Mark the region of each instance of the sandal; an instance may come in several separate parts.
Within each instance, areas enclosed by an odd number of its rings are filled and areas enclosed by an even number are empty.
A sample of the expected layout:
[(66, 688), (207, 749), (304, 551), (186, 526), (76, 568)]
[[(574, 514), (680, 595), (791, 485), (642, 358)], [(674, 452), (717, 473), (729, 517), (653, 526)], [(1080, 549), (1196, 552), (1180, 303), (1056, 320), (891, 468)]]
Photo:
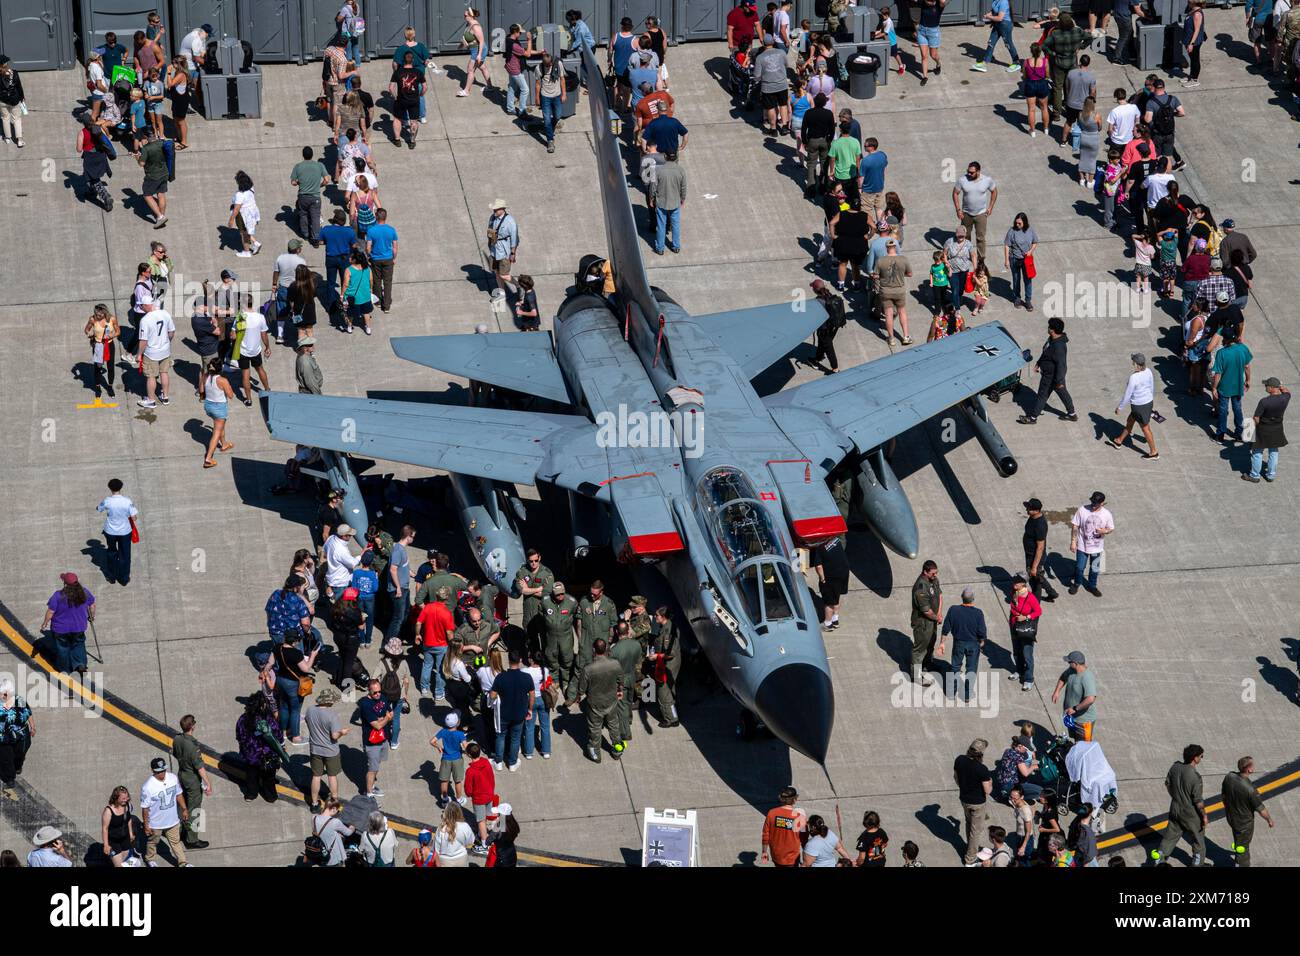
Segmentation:
[(176, 143), (175, 148), (179, 150), (183, 150), (189, 148), (187, 144), (180, 143)]
[(217, 461), (209, 459), (205, 459), (203, 463), (203, 469), (212, 468), (217, 466)]
[(227, 452), (231, 451), (234, 447), (233, 443), (227, 442), (219, 446), (218, 450), (222, 452)]

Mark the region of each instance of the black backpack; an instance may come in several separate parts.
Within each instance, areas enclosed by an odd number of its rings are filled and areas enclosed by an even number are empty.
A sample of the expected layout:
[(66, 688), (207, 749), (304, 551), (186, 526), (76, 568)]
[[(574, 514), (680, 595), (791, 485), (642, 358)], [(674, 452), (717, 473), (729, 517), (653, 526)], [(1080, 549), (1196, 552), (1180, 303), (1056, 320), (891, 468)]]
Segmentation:
[(845, 326), (847, 321), (844, 301), (840, 296), (831, 295), (822, 300), (822, 304), (826, 309), (828, 318), (822, 326), (827, 332), (836, 333)]
[(1157, 97), (1152, 100), (1158, 105), (1153, 116), (1152, 129), (1156, 134), (1164, 136), (1173, 135), (1175, 131), (1175, 125), (1176, 113), (1171, 96), (1166, 95), (1162, 103)]
[(395, 669), (390, 666), (386, 666), (386, 671), (381, 680), (381, 691), (384, 698), (391, 703), (395, 703), (402, 698), (401, 682)]

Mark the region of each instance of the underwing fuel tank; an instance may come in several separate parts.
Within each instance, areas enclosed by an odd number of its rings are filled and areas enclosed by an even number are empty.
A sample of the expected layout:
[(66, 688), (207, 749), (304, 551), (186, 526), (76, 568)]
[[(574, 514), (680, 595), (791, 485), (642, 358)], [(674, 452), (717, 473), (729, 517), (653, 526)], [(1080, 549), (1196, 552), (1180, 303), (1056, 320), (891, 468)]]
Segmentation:
[(862, 516), (869, 527), (884, 545), (905, 558), (914, 559), (919, 551), (919, 533), (913, 509), (899, 481), (886, 460), (882, 448), (877, 448), (864, 457), (855, 479), (861, 498)]
[(991, 459), (1003, 477), (1011, 477), (1018, 471), (1018, 463), (1000, 434), (988, 419), (987, 411), (981, 398), (977, 395), (962, 402), (959, 406), (973, 430), (977, 439)]
[(516, 597), (514, 576), (526, 559), (516, 522), (522, 517), (522, 505), (514, 495), (513, 487), (475, 477), (450, 472), (449, 476), (458, 516), (470, 547), (487, 579), (503, 593)]

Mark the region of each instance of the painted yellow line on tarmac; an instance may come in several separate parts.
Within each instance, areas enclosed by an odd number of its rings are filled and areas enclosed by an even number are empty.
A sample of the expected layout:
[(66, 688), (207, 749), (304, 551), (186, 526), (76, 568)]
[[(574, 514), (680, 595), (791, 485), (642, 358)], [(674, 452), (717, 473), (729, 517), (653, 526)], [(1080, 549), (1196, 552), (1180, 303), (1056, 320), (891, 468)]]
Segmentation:
[[(173, 737), (129, 713), (65, 674), (53, 670), (52, 665), (36, 654), (33, 645), (4, 618), (0, 615), (0, 631), (31, 661), (72, 692), (80, 696), (92, 708), (101, 711), (114, 721), (151, 740), (170, 753)], [(518, 859), (538, 865), (565, 867), (590, 867), (594, 864), (521, 850), (517, 850)], [(299, 790), (277, 783), (276, 789), (279, 795), (305, 806), (306, 802)], [(411, 837), (418, 836), (421, 828), (391, 820), (388, 825), (396, 831)], [(205, 765), (215, 770), (221, 769), (220, 760), (206, 753), (201, 754)]]
[(104, 403), (97, 397), (93, 403), (76, 405), (76, 409), (86, 409), (107, 408), (109, 409), (119, 407), (119, 403)]

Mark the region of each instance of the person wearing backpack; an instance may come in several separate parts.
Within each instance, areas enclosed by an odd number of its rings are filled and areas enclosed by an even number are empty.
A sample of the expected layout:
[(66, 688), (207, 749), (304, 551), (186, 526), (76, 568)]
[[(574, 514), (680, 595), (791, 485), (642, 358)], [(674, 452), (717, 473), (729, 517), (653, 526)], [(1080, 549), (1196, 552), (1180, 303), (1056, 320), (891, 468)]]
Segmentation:
[(817, 299), (826, 310), (827, 319), (816, 331), (816, 353), (811, 363), (820, 368), (824, 358), (829, 360), (830, 366), (827, 374), (832, 374), (838, 371), (839, 365), (834, 346), (834, 338), (847, 323), (844, 299), (833, 292), (821, 279), (814, 281), (811, 285)]
[(409, 713), (409, 703), (407, 699), (411, 680), (409, 664), (406, 658), (406, 648), (397, 636), (385, 641), (381, 647), (379, 675), (381, 695), (393, 708), (393, 719), (389, 732), (389, 748), (393, 750), (398, 749), (401, 717), (404, 712)]
[(1156, 77), (1153, 82), (1154, 92), (1146, 99), (1143, 120), (1151, 129), (1152, 138), (1159, 156), (1171, 156), (1174, 160), (1173, 172), (1183, 168), (1185, 164), (1175, 147), (1175, 132), (1176, 118), (1186, 116), (1185, 110), (1177, 97), (1166, 92), (1164, 79)]
[(378, 811), (372, 811), (368, 816), (367, 829), (360, 840), (360, 851), (367, 865), (374, 867), (396, 867), (395, 859), (397, 838), (395, 832), (390, 828), (384, 815)]
[(336, 797), (331, 796), (313, 817), (313, 835), (305, 840), (303, 858), (307, 864), (321, 866), (343, 866), (347, 856), (345, 838), (355, 833), (355, 829), (338, 818), (343, 805)]

